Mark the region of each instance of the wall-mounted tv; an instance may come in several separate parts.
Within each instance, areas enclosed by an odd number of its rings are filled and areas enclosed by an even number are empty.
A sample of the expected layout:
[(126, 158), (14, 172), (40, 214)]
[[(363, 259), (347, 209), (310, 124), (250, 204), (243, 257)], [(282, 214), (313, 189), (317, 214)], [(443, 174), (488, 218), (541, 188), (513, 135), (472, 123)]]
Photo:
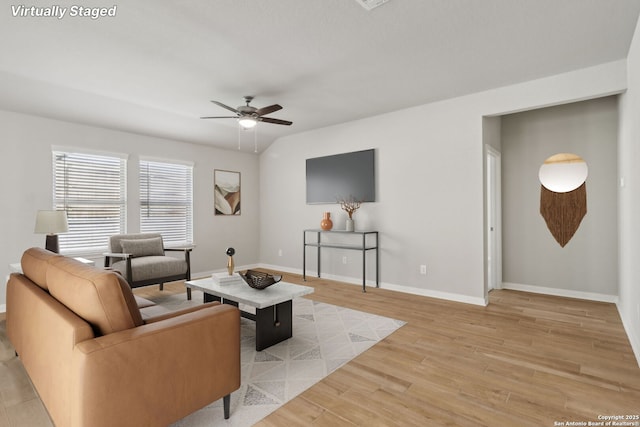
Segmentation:
[(375, 202), (375, 149), (367, 150), (307, 159), (306, 164), (306, 198), (307, 204), (335, 203), (340, 199), (352, 197), (357, 200), (365, 202)]

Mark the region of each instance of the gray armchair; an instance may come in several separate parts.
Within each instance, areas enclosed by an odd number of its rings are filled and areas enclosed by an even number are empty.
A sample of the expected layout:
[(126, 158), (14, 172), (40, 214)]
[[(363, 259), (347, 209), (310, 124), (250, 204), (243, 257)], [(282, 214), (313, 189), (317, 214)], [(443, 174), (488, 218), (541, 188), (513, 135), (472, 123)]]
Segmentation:
[[(179, 280), (191, 280), (190, 261), (190, 253), (193, 248), (164, 248), (161, 234), (145, 233), (138, 234), (121, 234), (110, 237), (110, 252), (105, 254), (105, 268), (110, 268), (121, 273), (132, 288), (158, 284), (162, 291), (164, 283)], [(180, 251), (184, 253), (184, 260), (164, 254), (169, 251)], [(187, 298), (191, 300), (191, 289), (187, 288)]]

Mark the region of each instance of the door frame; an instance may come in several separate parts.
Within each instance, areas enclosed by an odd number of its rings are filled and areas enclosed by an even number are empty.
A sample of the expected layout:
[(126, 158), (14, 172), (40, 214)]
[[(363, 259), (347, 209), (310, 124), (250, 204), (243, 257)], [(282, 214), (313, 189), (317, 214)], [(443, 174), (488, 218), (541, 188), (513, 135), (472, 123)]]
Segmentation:
[(485, 225), (486, 246), (485, 249), (486, 275), (485, 291), (486, 295), (492, 289), (502, 289), (502, 222), (501, 213), (502, 209), (501, 193), (501, 152), (489, 145), (485, 145), (485, 192), (486, 198)]

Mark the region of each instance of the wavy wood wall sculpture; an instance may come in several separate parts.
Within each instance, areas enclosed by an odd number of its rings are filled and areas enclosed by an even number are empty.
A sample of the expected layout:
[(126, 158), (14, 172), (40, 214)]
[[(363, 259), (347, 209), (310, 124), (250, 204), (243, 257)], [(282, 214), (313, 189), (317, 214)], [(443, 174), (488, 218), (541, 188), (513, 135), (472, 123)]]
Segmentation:
[(547, 158), (539, 170), (539, 179), (541, 183), (540, 212), (546, 223), (549, 230), (559, 244), (564, 247), (574, 235), (587, 212), (586, 180), (588, 173), (588, 168), (585, 161), (581, 157), (571, 153), (560, 153)]
[(549, 230), (557, 242), (563, 247), (569, 242), (579, 227), (582, 220), (587, 212), (586, 182), (579, 187), (572, 191), (561, 193), (550, 191), (541, 184), (540, 208), (540, 212), (546, 223)]

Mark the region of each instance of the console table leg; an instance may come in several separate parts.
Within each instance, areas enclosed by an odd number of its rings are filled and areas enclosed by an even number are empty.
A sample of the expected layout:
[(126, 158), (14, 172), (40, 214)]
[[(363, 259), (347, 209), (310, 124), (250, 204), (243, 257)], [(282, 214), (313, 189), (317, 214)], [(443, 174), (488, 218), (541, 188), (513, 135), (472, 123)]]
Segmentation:
[(362, 263), (363, 267), (362, 276), (362, 289), (363, 293), (366, 293), (366, 253), (363, 249), (362, 255), (363, 259)]
[(317, 275), (319, 279), (321, 275), (321, 256), (320, 237), (320, 232), (317, 232), (317, 245), (318, 243), (317, 250)]
[(306, 231), (303, 231), (303, 281), (306, 281)]
[(377, 233), (375, 234), (376, 238), (375, 250), (376, 256), (376, 287), (379, 288), (379, 253), (378, 246), (379, 248), (378, 241), (378, 235)]
[(362, 239), (362, 267), (363, 265), (362, 277), (363, 283), (362, 281), (363, 293), (367, 292), (366, 291), (366, 234), (363, 234)]

